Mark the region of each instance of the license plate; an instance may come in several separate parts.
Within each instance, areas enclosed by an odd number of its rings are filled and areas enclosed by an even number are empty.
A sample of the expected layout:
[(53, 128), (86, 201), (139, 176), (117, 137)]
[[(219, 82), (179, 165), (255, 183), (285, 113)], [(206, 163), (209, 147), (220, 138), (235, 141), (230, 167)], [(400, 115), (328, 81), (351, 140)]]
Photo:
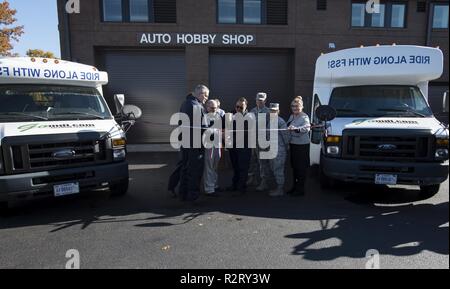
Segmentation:
[(54, 193), (55, 197), (58, 197), (63, 196), (76, 194), (80, 193), (79, 184), (80, 183), (69, 183), (67, 184), (55, 185), (54, 188)]
[(397, 183), (397, 175), (383, 174), (377, 174), (375, 177), (375, 182), (376, 184), (389, 185), (396, 185)]

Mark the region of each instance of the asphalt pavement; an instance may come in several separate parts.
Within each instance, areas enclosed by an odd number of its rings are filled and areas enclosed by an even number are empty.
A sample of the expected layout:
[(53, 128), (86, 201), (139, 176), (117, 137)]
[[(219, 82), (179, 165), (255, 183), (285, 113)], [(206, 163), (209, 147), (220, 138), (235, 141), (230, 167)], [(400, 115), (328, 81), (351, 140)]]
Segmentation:
[[(83, 195), (18, 204), (5, 215), (0, 217), (0, 268), (64, 268), (70, 259), (65, 256), (69, 249), (75, 249), (79, 254), (81, 268), (172, 268), (179, 269), (217, 268), (234, 269), (261, 268), (352, 268), (363, 269), (375, 260), (369, 253), (378, 252), (379, 268), (449, 268), (449, 186), (447, 181), (435, 197), (421, 201), (416, 187), (401, 187), (391, 188), (366, 185), (347, 185), (331, 190), (321, 190), (319, 180), (312, 174), (308, 181), (306, 197), (294, 197), (271, 198), (265, 194), (252, 191), (239, 197), (224, 192), (220, 198), (202, 197), (197, 204), (185, 204), (173, 198), (166, 189), (168, 176), (177, 162), (177, 153), (137, 153), (130, 155), (131, 185), (129, 194), (123, 197), (112, 198), (106, 190)], [(231, 175), (230, 169), (221, 168), (220, 180), (223, 187), (228, 186)]]

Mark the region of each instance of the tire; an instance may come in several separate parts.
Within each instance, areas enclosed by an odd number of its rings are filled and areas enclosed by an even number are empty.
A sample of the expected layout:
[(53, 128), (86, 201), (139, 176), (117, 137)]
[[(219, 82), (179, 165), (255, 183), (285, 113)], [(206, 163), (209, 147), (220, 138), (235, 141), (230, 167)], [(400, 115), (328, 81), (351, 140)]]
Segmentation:
[(127, 180), (123, 180), (118, 183), (111, 185), (110, 188), (111, 196), (117, 197), (118, 196), (123, 196), (127, 194), (129, 186), (129, 179), (125, 179)]
[(420, 197), (423, 199), (428, 199), (433, 197), (439, 192), (441, 184), (436, 184), (434, 185), (420, 186)]

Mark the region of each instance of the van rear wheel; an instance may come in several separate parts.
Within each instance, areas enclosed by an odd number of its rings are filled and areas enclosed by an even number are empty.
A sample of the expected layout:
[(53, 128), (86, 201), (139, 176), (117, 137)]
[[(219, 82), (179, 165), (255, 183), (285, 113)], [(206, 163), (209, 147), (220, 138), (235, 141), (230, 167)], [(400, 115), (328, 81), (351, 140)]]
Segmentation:
[(122, 196), (127, 194), (129, 186), (129, 180), (128, 178), (110, 186), (111, 196)]
[(436, 184), (434, 185), (420, 186), (420, 197), (423, 199), (428, 199), (433, 197), (434, 196), (439, 192), (441, 184)]

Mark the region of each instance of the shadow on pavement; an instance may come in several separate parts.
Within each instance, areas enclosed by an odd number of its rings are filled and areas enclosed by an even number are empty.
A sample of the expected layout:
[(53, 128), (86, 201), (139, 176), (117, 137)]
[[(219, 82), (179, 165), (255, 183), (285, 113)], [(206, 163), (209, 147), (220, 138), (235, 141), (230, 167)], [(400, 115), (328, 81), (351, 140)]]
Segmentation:
[[(375, 249), (384, 254), (399, 256), (411, 256), (426, 250), (445, 255), (449, 254), (448, 202), (436, 205), (426, 204), (400, 206), (388, 209), (384, 208), (372, 214), (353, 215), (339, 220), (330, 228), (310, 232), (288, 235), (287, 238), (302, 239), (301, 243), (294, 248), (293, 254), (300, 255), (309, 260), (333, 260), (340, 257), (363, 258), (368, 250)], [(338, 245), (324, 248), (319, 246), (319, 243), (336, 237)]]
[[(195, 205), (183, 204), (172, 198), (166, 189), (168, 176), (177, 162), (177, 154), (136, 154), (131, 156), (131, 167), (131, 185), (129, 194), (121, 198), (110, 198), (108, 192), (98, 192), (90, 195), (49, 200), (26, 204), (14, 210), (6, 217), (0, 217), (0, 234), (4, 229), (44, 225), (51, 225), (50, 233), (60, 232), (68, 228), (79, 227), (83, 230), (94, 224), (118, 223), (143, 229), (152, 229), (186, 224), (201, 216), (214, 212), (218, 212), (236, 216), (235, 220), (249, 217), (292, 220), (297, 221), (316, 221), (320, 223), (320, 230), (309, 232), (296, 232), (279, 238), (297, 239), (301, 243), (293, 248), (292, 254), (311, 260), (330, 260), (345, 256), (352, 257), (364, 257), (365, 252), (370, 249), (376, 249), (383, 253), (401, 256), (413, 255), (425, 250), (448, 255), (449, 239), (449, 231), (448, 227), (449, 213), (448, 201), (435, 205), (428, 203), (411, 203), (418, 201), (416, 191), (401, 189), (390, 190), (373, 186), (346, 186), (337, 193), (329, 191), (322, 191), (316, 179), (310, 179), (307, 196), (300, 198), (285, 197), (278, 199), (273, 199), (263, 194), (252, 192), (240, 197), (233, 197), (227, 194), (219, 198), (204, 197)], [(337, 246), (322, 248), (320, 242), (332, 238), (337, 238)], [(230, 176), (229, 170), (220, 173), (222, 180), (228, 180)]]

